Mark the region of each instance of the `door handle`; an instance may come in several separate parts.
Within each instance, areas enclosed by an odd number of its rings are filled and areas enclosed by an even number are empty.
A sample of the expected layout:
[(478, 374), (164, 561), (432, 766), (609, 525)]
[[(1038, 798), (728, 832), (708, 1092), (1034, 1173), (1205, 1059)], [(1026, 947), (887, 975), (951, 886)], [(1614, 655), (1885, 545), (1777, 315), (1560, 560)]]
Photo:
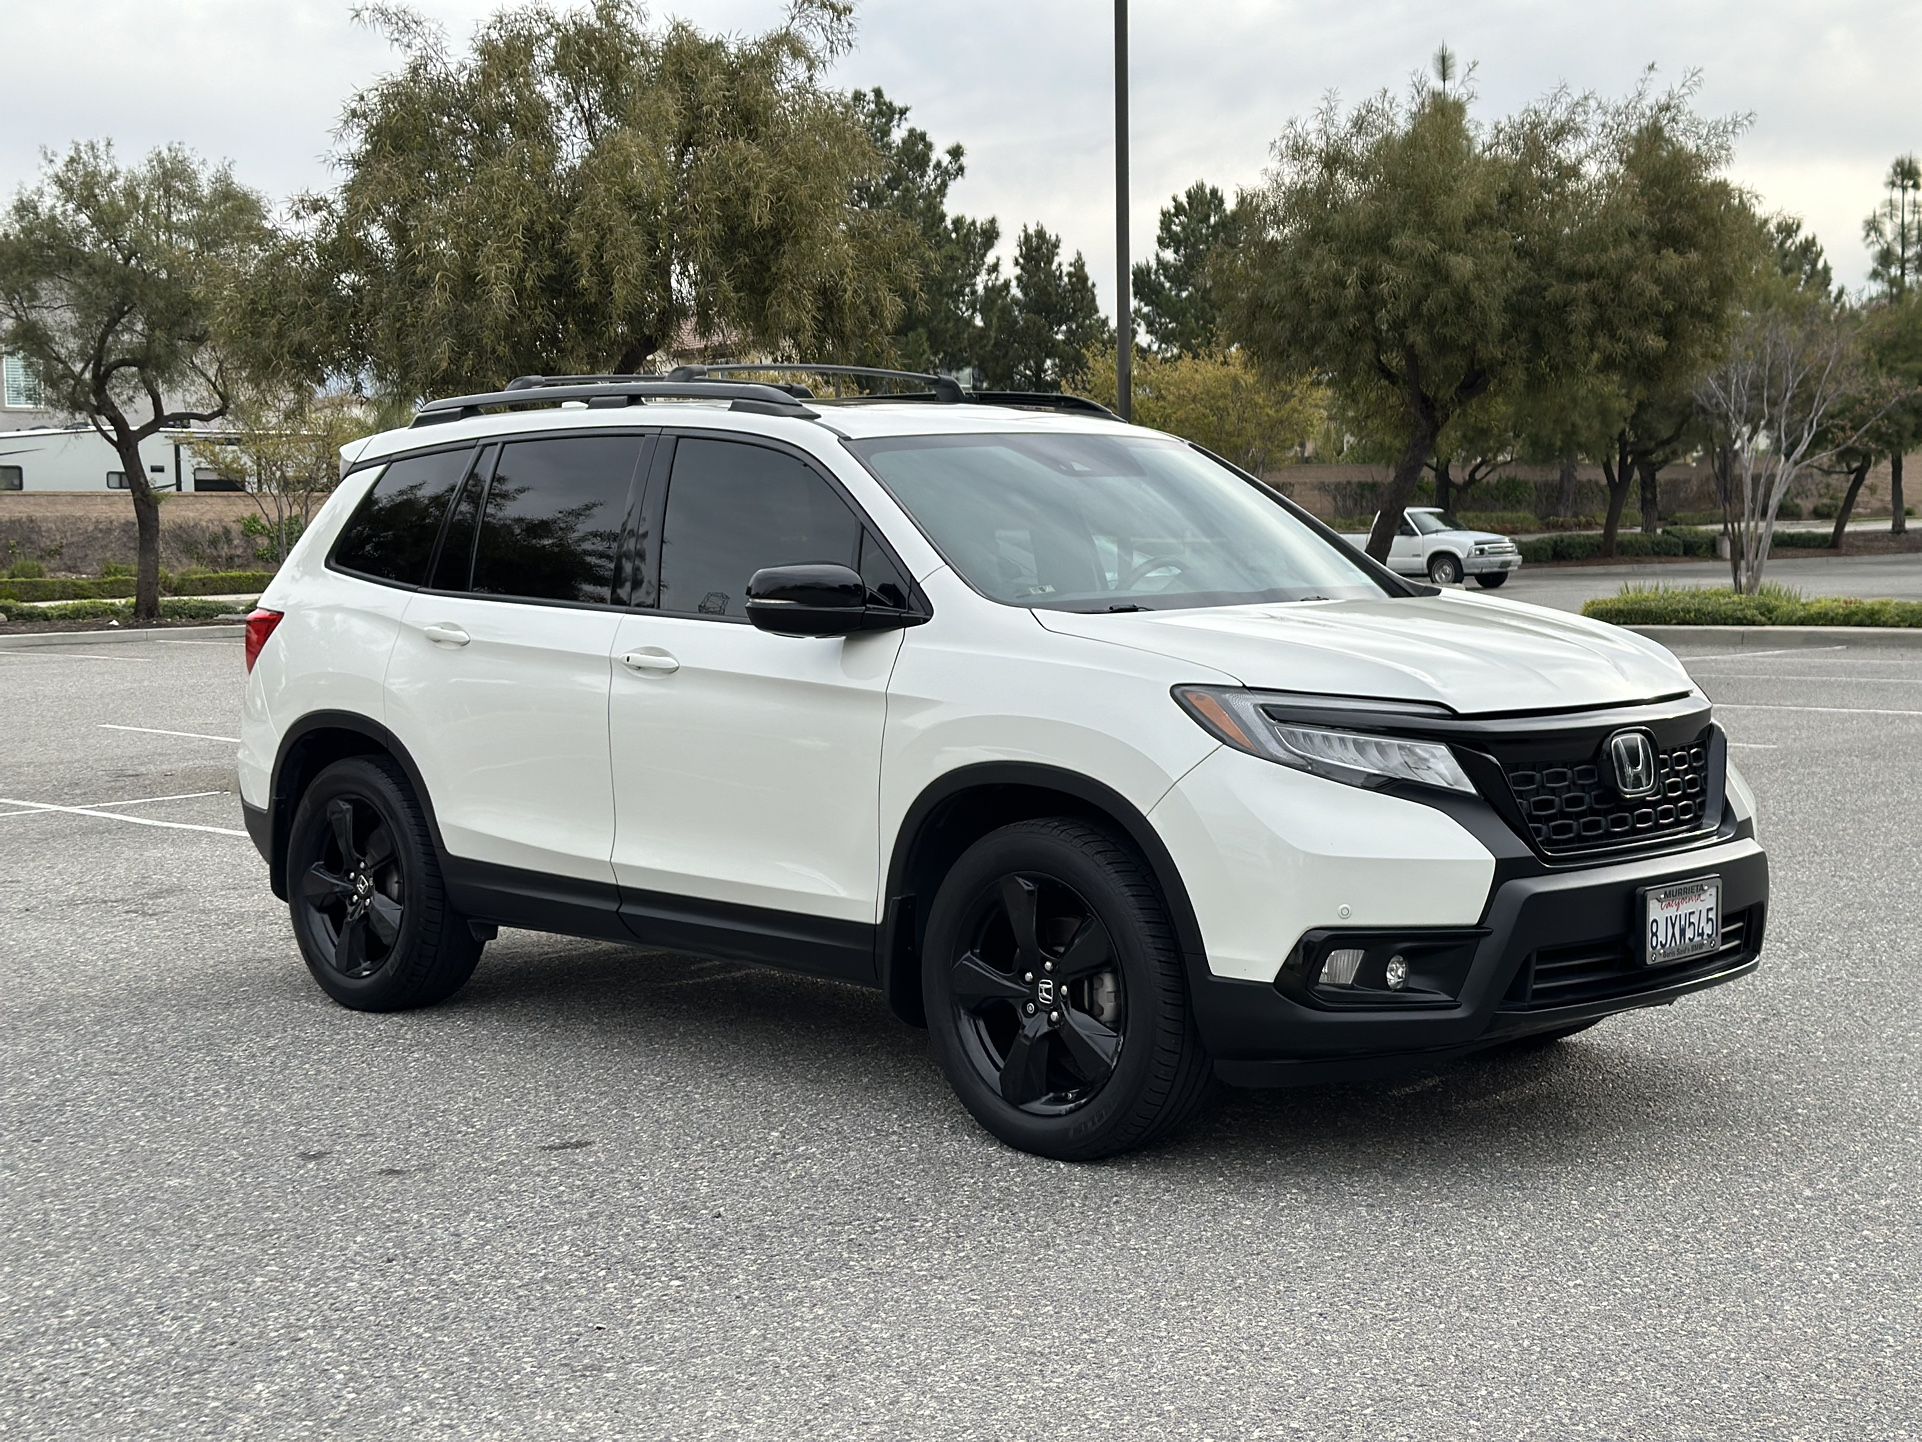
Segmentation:
[(452, 623), (438, 622), (425, 624), (421, 628), (422, 634), (433, 643), (458, 647), (467, 645), (471, 638), (463, 628)]
[(622, 665), (638, 673), (664, 675), (678, 671), (679, 663), (675, 657), (657, 648), (643, 648), (623, 655), (620, 659)]

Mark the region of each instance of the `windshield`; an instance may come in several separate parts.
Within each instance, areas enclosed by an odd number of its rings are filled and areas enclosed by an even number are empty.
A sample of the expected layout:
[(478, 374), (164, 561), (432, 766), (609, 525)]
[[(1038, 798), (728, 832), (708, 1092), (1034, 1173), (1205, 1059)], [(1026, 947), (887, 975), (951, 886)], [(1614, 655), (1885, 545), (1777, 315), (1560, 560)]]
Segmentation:
[(1467, 529), (1448, 511), (1416, 511), (1408, 514), (1416, 528), (1426, 534), (1434, 534), (1439, 532)]
[(1056, 434), (892, 437), (848, 442), (958, 573), (977, 591), (1004, 604), (1071, 611), (1152, 610), (1317, 599), (1378, 598), (1388, 589), (1256, 487), (1183, 443), (1160, 437)]

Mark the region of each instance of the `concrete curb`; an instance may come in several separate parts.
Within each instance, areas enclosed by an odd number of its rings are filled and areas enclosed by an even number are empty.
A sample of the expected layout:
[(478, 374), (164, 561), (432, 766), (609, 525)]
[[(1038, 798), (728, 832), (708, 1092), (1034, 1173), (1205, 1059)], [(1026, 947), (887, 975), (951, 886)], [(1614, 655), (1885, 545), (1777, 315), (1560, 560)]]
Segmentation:
[(244, 633), (244, 626), (231, 622), (192, 623), (155, 627), (128, 627), (71, 632), (31, 632), (0, 635), (0, 650), (32, 649), (41, 647), (68, 648), (87, 645), (108, 644), (130, 640), (145, 640), (180, 632), (214, 632), (238, 636)]
[(1922, 649), (1922, 628), (1827, 626), (1637, 625), (1626, 628), (1663, 644), (1704, 641), (1713, 642), (1729, 650), (1794, 649), (1847, 645), (1900, 649)]

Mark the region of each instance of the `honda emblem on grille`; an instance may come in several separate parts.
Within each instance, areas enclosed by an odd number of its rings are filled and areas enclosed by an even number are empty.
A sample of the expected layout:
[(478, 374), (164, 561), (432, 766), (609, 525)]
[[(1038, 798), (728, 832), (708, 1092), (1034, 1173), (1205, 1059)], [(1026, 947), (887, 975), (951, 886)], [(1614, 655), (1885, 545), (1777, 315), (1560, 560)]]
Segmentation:
[(1608, 746), (1618, 790), (1626, 799), (1652, 795), (1658, 788), (1656, 757), (1649, 733), (1643, 730), (1622, 730), (1610, 736)]

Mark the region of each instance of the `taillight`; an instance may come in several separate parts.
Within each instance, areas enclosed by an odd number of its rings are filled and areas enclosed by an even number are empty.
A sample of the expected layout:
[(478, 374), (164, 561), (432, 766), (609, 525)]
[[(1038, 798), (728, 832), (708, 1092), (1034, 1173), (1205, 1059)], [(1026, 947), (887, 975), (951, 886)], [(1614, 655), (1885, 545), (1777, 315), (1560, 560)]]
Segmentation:
[(250, 674), (254, 667), (262, 649), (282, 619), (283, 613), (267, 609), (255, 609), (245, 619), (245, 667)]

